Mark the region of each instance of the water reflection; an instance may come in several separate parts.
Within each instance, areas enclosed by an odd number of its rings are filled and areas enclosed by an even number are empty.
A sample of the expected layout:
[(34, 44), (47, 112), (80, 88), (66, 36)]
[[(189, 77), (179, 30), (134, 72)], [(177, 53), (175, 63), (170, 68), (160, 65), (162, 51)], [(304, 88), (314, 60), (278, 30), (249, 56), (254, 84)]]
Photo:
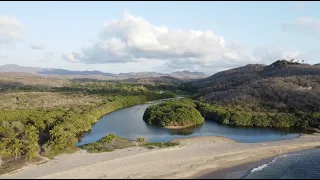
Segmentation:
[(294, 138), (299, 136), (298, 132), (302, 132), (295, 129), (278, 129), (249, 127), (238, 127), (218, 124), (218, 123), (212, 121), (206, 120), (204, 124), (199, 126), (182, 129), (168, 129), (156, 126), (149, 125), (143, 121), (142, 117), (146, 108), (155, 103), (147, 103), (149, 104), (138, 105), (120, 110), (116, 111), (101, 118), (93, 127), (91, 131), (85, 134), (85, 135), (78, 144), (79, 145), (95, 142), (104, 136), (112, 133), (124, 138), (135, 140), (138, 137), (145, 137), (148, 141), (161, 142), (168, 141), (177, 138), (208, 135), (221, 136), (233, 139), (240, 142), (260, 142)]

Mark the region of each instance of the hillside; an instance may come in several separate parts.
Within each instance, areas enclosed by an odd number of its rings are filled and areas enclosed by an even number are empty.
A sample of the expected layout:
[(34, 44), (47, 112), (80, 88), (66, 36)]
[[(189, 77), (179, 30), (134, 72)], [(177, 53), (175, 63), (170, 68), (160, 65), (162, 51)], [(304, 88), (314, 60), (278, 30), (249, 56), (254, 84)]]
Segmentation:
[(201, 80), (195, 81), (191, 86), (196, 89), (196, 98), (205, 102), (215, 103), (226, 106), (236, 106), (241, 109), (251, 111), (276, 113), (277, 112), (320, 112), (320, 67), (313, 65), (295, 63), (283, 60), (280, 60), (268, 66), (265, 65), (251, 64), (241, 67), (220, 72)]
[(204, 73), (200, 72), (180, 71), (169, 74), (153, 72), (137, 72), (121, 73), (117, 74), (109, 73), (98, 71), (75, 71), (60, 69), (43, 68), (33, 67), (27, 67), (16, 65), (10, 64), (8, 65), (0, 66), (0, 73), (8, 72), (30, 73), (38, 75), (42, 75), (58, 77), (62, 77), (71, 79), (76, 78), (87, 78), (103, 80), (122, 80), (127, 79), (150, 78), (154, 78), (158, 77), (169, 76), (177, 79), (186, 80), (195, 79), (199, 79), (207, 77)]
[(9, 88), (16, 88), (29, 86), (48, 87), (62, 87), (62, 86), (70, 84), (70, 83), (71, 82), (66, 79), (57, 78), (53, 77), (47, 77), (29, 73), (13, 72), (0, 72), (0, 89)]
[(119, 82), (126, 83), (145, 84), (175, 84), (177, 85), (186, 82), (186, 80), (183, 80), (179, 79), (169, 76), (162, 76), (158, 77), (146, 77), (138, 78), (120, 79), (102, 80), (87, 78), (75, 78), (71, 81), (80, 82), (94, 82), (92, 81), (101, 82), (106, 82), (121, 83)]
[(0, 66), (0, 72), (13, 72), (26, 73), (30, 73), (35, 74), (40, 71), (42, 70), (42, 68), (28, 67), (20, 66), (12, 64), (10, 64), (6, 65)]
[(140, 84), (179, 84), (185, 81), (183, 81), (183, 80), (175, 78), (176, 77), (166, 76), (163, 76), (159, 77), (154, 77), (146, 78), (148, 77), (142, 78), (141, 78), (133, 79), (135, 78), (129, 79), (123, 82), (132, 82)]

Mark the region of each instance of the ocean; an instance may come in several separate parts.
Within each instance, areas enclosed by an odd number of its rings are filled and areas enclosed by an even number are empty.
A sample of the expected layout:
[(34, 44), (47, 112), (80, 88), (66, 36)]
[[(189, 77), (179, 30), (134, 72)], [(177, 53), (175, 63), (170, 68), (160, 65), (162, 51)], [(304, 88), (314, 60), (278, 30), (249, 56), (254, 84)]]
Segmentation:
[(248, 171), (242, 178), (247, 179), (320, 179), (320, 147), (315, 149), (308, 150), (292, 153), (285, 154), (274, 158), (269, 162), (258, 166)]
[(296, 152), (284, 154), (273, 158), (264, 159), (260, 161), (245, 164), (236, 166), (229, 168), (223, 169), (205, 174), (195, 178), (196, 179), (320, 179), (320, 148), (313, 149)]

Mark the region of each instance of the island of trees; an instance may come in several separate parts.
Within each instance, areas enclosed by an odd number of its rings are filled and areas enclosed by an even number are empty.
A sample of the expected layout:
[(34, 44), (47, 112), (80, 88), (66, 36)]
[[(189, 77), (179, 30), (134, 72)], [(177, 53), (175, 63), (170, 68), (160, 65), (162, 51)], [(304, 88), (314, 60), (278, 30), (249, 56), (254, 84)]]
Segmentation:
[(149, 124), (158, 125), (163, 127), (172, 128), (180, 128), (194, 126), (204, 123), (204, 119), (196, 108), (196, 104), (191, 100), (184, 99), (182, 100), (169, 100), (163, 103), (153, 105), (147, 108), (143, 116), (144, 121), (148, 123)]

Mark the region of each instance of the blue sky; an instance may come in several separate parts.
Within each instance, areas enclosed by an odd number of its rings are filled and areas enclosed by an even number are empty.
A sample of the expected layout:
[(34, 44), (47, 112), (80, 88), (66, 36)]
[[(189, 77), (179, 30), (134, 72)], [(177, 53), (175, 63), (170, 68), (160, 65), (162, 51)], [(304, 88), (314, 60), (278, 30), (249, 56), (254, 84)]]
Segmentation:
[(202, 71), (210, 74), (221, 70), (253, 63), (267, 64), (282, 58), (290, 58), (303, 59), (310, 64), (319, 63), (320, 23), (320, 2), (203, 2), (195, 1), (193, 2), (0, 2), (0, 36), (7, 41), (0, 43), (0, 65), (7, 64), (53, 68), (61, 68), (75, 70), (97, 70), (115, 73), (133, 71), (148, 71), (169, 72), (180, 70)]

